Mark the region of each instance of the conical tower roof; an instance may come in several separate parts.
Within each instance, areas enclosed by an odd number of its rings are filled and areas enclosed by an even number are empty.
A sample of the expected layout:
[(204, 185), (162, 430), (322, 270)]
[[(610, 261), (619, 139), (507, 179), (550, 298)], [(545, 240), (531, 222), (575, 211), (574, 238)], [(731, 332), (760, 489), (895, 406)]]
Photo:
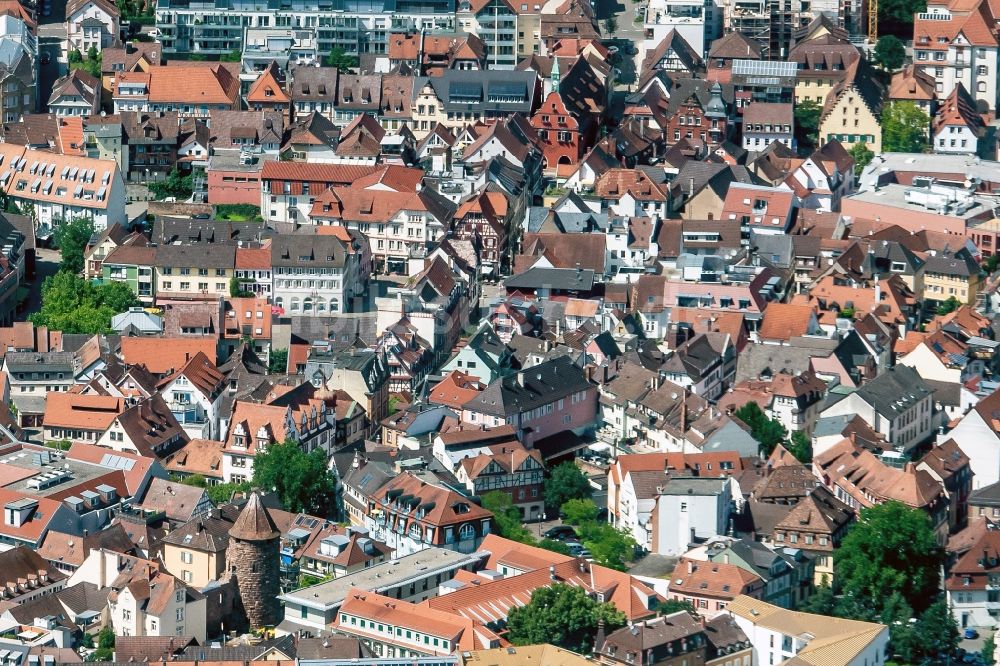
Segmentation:
[(230, 537), (246, 541), (262, 541), (279, 538), (280, 533), (260, 498), (259, 493), (253, 492), (237, 519), (229, 531)]

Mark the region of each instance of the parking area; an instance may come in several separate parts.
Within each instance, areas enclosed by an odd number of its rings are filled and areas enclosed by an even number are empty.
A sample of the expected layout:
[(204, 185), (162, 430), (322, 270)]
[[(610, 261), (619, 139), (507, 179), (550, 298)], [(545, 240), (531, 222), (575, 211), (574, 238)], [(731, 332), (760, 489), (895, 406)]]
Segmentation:
[(981, 653), (985, 640), (994, 633), (993, 627), (969, 627), (976, 632), (976, 638), (964, 638), (966, 629), (960, 629), (963, 637), (960, 641), (959, 646), (965, 652), (967, 656), (963, 663), (972, 664), (979, 664), (984, 663), (976, 657)]

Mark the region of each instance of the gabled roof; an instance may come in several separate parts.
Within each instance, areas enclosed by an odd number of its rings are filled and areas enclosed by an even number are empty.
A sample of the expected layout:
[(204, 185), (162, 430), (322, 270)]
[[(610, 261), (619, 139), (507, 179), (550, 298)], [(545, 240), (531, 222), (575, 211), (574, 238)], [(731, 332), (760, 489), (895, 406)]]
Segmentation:
[(741, 595), (727, 605), (727, 612), (754, 626), (759, 626), (784, 635), (808, 637), (808, 641), (788, 663), (798, 666), (845, 666), (856, 663), (856, 658), (879, 637), (889, 633), (886, 625), (786, 610), (765, 602)]
[(762, 56), (762, 48), (761, 44), (738, 31), (732, 31), (720, 38), (713, 41), (709, 53), (709, 58), (736, 59), (744, 59), (759, 60)]
[(665, 58), (673, 56), (680, 60), (683, 71), (694, 74), (704, 69), (704, 62), (700, 56), (676, 29), (672, 29), (651, 51), (647, 51), (640, 70), (644, 73), (660, 68), (660, 62)]
[(951, 93), (941, 104), (933, 123), (932, 134), (936, 136), (952, 127), (965, 127), (979, 138), (985, 131), (985, 124), (982, 117), (976, 110), (976, 102), (965, 89), (962, 83), (958, 82)]
[(288, 104), (291, 100), (283, 88), (283, 77), (276, 62), (272, 61), (251, 85), (245, 98), (248, 103), (283, 104)]
[(919, 102), (930, 101), (936, 99), (935, 79), (923, 69), (910, 64), (902, 70), (893, 75), (888, 92), (888, 100), (906, 100)]

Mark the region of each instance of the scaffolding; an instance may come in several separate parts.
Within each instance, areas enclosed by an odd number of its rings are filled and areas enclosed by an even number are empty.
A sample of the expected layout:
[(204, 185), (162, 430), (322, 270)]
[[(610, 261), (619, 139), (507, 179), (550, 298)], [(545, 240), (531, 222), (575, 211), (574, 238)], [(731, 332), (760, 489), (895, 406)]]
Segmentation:
[(726, 31), (738, 31), (761, 44), (764, 58), (777, 59), (786, 57), (793, 43), (793, 33), (809, 24), (812, 16), (809, 0), (729, 0), (726, 14), (727, 20)]

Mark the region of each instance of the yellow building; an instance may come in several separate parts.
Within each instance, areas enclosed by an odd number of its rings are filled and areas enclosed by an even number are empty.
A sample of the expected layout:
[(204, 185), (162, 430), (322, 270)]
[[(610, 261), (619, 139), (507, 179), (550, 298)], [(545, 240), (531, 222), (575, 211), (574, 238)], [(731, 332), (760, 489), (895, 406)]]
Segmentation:
[(819, 141), (821, 145), (832, 140), (839, 140), (848, 150), (856, 144), (863, 143), (876, 154), (881, 152), (882, 133), (880, 123), (884, 86), (866, 60), (857, 60), (850, 68), (844, 82), (831, 92), (821, 118), (819, 129)]
[(235, 258), (236, 246), (204, 242), (181, 245), (162, 244), (156, 249), (155, 268), (155, 289), (158, 300), (216, 300), (220, 297), (229, 297), (229, 280), (235, 276)]
[(163, 538), (160, 555), (167, 571), (185, 583), (197, 589), (201, 589), (211, 581), (218, 580), (225, 570), (226, 554), (229, 538), (228, 533), (232, 523), (219, 517), (208, 515), (192, 520), (169, 533)]
[(924, 300), (944, 302), (953, 297), (962, 303), (971, 305), (975, 303), (982, 284), (982, 275), (979, 265), (966, 251), (956, 253), (944, 252), (928, 257), (924, 269)]

